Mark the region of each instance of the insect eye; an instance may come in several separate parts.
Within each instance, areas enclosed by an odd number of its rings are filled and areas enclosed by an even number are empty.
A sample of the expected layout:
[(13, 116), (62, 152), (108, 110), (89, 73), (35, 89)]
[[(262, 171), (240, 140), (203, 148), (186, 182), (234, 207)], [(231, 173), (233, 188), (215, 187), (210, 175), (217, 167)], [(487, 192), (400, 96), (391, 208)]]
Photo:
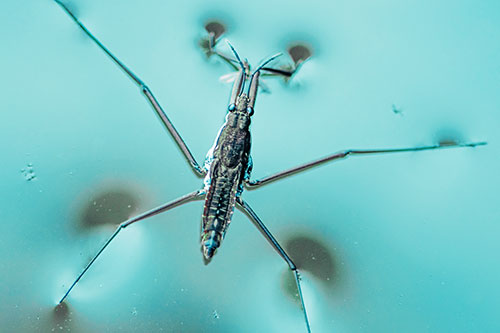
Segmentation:
[(231, 112), (235, 110), (236, 108), (235, 104), (231, 104), (228, 106), (228, 110)]
[(254, 114), (254, 109), (251, 107), (247, 107), (247, 108), (246, 110), (250, 117), (251, 116)]

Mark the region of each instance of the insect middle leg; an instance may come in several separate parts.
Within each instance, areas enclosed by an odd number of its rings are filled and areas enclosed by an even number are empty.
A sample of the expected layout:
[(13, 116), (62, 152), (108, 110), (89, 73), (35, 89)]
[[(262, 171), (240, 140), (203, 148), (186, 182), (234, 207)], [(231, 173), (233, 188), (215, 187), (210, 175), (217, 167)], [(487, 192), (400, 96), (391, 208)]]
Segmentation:
[(136, 216), (129, 219), (119, 225), (115, 231), (111, 236), (87, 265), (84, 269), (78, 276), (61, 299), (58, 304), (61, 304), (69, 294), (75, 286), (96, 260), (111, 242), (119, 233), (123, 229), (134, 223), (141, 221), (145, 219), (169, 210), (176, 207), (180, 206), (188, 202), (193, 200), (200, 199), (204, 194), (204, 190), (197, 190), (165, 204), (159, 206), (155, 208)]
[(247, 213), (250, 219), (254, 224), (260, 231), (279, 255), (280, 255), (287, 264), (294, 275), (301, 304), (308, 333), (311, 332), (308, 318), (304, 301), (301, 286), (300, 279), (300, 275), (298, 269), (292, 260), (260, 219), (249, 205), (249, 204), (242, 199), (237, 197), (237, 202), (242, 210)]
[(378, 149), (360, 150), (354, 149), (341, 151), (313, 161), (273, 174), (257, 180), (250, 180), (246, 182), (246, 186), (251, 189), (270, 183), (277, 180), (285, 178), (294, 174), (299, 173), (313, 167), (336, 160), (346, 158), (352, 155), (367, 155), (389, 153), (413, 152), (428, 150), (433, 150), (449, 148), (455, 148), (474, 147), (488, 144), (485, 142), (476, 142), (474, 143), (465, 143), (441, 144), (406, 148), (388, 149)]
[(201, 168), (177, 130), (172, 123), (147, 85), (130, 69), (107, 49), (78, 19), (69, 9), (68, 7), (58, 0), (54, 0), (72, 19), (90, 39), (96, 43), (98, 47), (102, 50), (111, 58), (113, 62), (121, 68), (126, 74), (130, 78), (139, 86), (142, 92), (153, 108), (159, 118), (172, 137), (197, 176), (202, 177), (206, 174), (205, 170)]

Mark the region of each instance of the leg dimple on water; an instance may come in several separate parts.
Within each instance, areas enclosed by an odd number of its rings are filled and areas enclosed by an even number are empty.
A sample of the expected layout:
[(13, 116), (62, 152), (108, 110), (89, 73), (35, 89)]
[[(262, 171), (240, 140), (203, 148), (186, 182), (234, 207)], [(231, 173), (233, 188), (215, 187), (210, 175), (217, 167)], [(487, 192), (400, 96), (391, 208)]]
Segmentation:
[(133, 192), (124, 188), (109, 188), (92, 196), (88, 202), (81, 211), (80, 218), (80, 225), (85, 228), (91, 228), (106, 224), (115, 225), (128, 219), (137, 208), (139, 205), (139, 198), (135, 196)]

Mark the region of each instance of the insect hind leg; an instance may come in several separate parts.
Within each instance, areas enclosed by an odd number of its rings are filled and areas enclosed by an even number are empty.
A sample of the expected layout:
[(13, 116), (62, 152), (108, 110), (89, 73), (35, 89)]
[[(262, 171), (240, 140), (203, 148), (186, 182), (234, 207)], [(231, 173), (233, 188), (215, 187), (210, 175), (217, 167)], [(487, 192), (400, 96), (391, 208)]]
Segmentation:
[(307, 332), (311, 332), (307, 313), (301, 287), (301, 282), (300, 274), (296, 266), (288, 255), (264, 224), (249, 205), (249, 204), (242, 199), (238, 197), (237, 202), (239, 204), (239, 208), (243, 210), (254, 224), (268, 241), (275, 250), (283, 259), (287, 264), (294, 275), (297, 287), (298, 294), (300, 299), (304, 317), (306, 326), (307, 328)]

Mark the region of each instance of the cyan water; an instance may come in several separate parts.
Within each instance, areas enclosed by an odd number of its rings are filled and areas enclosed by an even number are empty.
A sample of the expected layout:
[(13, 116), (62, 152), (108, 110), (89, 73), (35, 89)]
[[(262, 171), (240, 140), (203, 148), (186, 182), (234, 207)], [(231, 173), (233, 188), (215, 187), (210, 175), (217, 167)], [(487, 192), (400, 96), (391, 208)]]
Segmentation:
[[(216, 19), (227, 24), (226, 36), (252, 65), (298, 41), (310, 45), (313, 55), (287, 85), (277, 78), (264, 80), (272, 93), (259, 94), (252, 126), (254, 171), (256, 178), (347, 148), (395, 148), (449, 141), (488, 141), (487, 147), (359, 157), (326, 165), (242, 194), (302, 269), (303, 292), (313, 332), (498, 332), (500, 206), (498, 202), (499, 175), (500, 7), (499, 1), (243, 1), (91, 1), (65, 1), (90, 30), (149, 85), (198, 160), (202, 161), (224, 119), (231, 86), (218, 78), (233, 71), (226, 64), (205, 58), (198, 45), (208, 19)], [(222, 246), (210, 265), (204, 266), (198, 240), (203, 202), (194, 202), (124, 229), (68, 297), (67, 306), (54, 312), (54, 307), (69, 285), (122, 220), (194, 190), (201, 185), (135, 85), (97, 48), (53, 1), (3, 1), (0, 5), (0, 152), (0, 332), (72, 332), (306, 332), (288, 267), (242, 213), (237, 211)], [(279, 62), (291, 62), (286, 53)], [(223, 42), (219, 50), (228, 52)]]

